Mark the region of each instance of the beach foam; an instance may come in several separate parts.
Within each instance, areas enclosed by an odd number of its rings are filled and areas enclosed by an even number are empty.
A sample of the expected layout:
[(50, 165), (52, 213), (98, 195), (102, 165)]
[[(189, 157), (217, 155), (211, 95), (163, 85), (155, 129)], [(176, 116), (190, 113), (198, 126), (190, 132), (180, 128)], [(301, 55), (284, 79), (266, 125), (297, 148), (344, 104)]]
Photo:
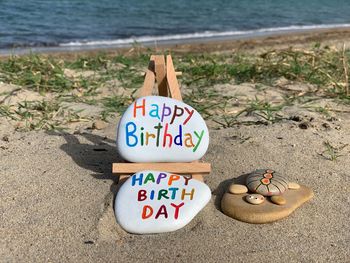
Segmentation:
[(336, 24), (314, 25), (295, 25), (284, 27), (263, 28), (254, 30), (249, 30), (225, 31), (221, 32), (209, 31), (199, 32), (184, 34), (173, 34), (158, 36), (148, 36), (134, 37), (122, 39), (106, 40), (84, 41), (75, 41), (64, 43), (59, 44), (60, 47), (89, 47), (93, 46), (97, 47), (102, 46), (114, 46), (119, 47), (129, 46), (136, 43), (140, 43), (144, 44), (157, 42), (160, 43), (185, 42), (195, 40), (202, 40), (211, 39), (215, 40), (220, 39), (237, 39), (241, 38), (250, 37), (262, 36), (280, 33), (293, 33), (300, 32), (317, 29), (348, 28), (350, 27), (350, 24), (344, 23), (346, 24)]

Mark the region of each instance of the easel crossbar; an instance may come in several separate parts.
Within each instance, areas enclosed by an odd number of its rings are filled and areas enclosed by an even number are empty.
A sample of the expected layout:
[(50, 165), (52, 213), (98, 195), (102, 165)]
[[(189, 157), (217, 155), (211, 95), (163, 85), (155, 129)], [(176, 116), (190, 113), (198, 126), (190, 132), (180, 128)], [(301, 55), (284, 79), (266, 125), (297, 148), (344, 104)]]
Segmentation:
[(174, 173), (182, 175), (191, 174), (206, 174), (210, 173), (211, 169), (211, 163), (198, 163), (200, 162), (192, 163), (177, 163), (113, 163), (112, 172), (115, 174), (133, 174), (140, 171), (145, 170), (166, 171), (170, 173)]

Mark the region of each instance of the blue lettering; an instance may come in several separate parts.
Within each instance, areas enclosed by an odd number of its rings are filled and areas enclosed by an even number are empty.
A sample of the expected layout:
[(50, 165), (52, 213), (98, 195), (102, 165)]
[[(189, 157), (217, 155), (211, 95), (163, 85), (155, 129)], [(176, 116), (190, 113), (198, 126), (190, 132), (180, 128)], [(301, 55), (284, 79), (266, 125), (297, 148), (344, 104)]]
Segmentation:
[[(133, 147), (137, 145), (138, 141), (137, 135), (136, 137), (134, 134), (136, 132), (136, 128), (137, 128), (136, 124), (132, 122), (128, 122), (126, 125), (126, 143), (129, 147)], [(130, 137), (134, 138), (134, 143), (131, 143), (130, 141)], [(129, 126), (132, 126), (132, 130), (129, 130)]]

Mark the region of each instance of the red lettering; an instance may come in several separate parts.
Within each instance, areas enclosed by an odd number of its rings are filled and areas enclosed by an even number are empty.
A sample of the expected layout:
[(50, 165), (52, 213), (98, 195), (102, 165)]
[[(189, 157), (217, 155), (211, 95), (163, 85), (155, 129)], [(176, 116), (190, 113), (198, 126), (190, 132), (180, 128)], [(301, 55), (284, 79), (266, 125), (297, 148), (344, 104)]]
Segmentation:
[(155, 217), (156, 220), (160, 215), (164, 215), (165, 218), (168, 218), (168, 214), (166, 208), (165, 204), (164, 206), (163, 204), (159, 209)]
[(183, 202), (178, 205), (173, 204), (175, 203), (171, 203), (171, 207), (172, 205), (175, 209), (174, 218), (177, 219), (178, 219), (179, 214), (179, 210), (184, 204), (184, 202)]
[(188, 114), (189, 112), (189, 115), (186, 119), (183, 124), (184, 125), (189, 121), (192, 116), (194, 112), (194, 110), (190, 111), (188, 111), (190, 110), (185, 107), (185, 109), (187, 112)]
[(168, 129), (168, 125), (170, 124), (166, 123), (165, 128), (163, 140), (163, 147), (167, 146), (166, 145), (166, 140), (168, 136), (169, 138), (169, 147), (171, 147), (173, 138), (171, 134), (167, 133)]
[(145, 116), (145, 108), (146, 104), (145, 103), (145, 99), (142, 100), (142, 105), (138, 106), (137, 106), (136, 102), (137, 104), (137, 99), (134, 103), (133, 116), (135, 119), (137, 115), (136, 113), (137, 109), (142, 109), (142, 116)]
[(147, 199), (147, 194), (146, 196), (147, 191), (145, 190), (139, 190), (138, 195), (138, 199), (136, 200), (141, 201), (145, 201), (143, 200)]
[(146, 219), (152, 216), (153, 212), (153, 210), (151, 206), (147, 205), (146, 204), (143, 208), (142, 217), (142, 219)]

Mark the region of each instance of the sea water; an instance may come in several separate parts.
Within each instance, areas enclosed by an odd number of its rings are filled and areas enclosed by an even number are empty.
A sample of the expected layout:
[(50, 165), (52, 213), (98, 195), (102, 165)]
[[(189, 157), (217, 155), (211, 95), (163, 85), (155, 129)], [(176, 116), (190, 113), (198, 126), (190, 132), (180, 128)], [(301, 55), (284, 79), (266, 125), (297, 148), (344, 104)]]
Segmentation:
[(104, 46), (120, 46), (132, 44), (136, 42), (147, 43), (159, 43), (169, 41), (178, 41), (218, 37), (237, 38), (248, 35), (252, 36), (276, 32), (295, 31), (317, 28), (350, 27), (350, 0), (296, 0), (292, 1), (272, 0), (178, 0), (174, 1), (158, 0), (48, 0), (0, 0), (0, 50), (11, 49), (18, 47), (41, 47), (82, 48)]

